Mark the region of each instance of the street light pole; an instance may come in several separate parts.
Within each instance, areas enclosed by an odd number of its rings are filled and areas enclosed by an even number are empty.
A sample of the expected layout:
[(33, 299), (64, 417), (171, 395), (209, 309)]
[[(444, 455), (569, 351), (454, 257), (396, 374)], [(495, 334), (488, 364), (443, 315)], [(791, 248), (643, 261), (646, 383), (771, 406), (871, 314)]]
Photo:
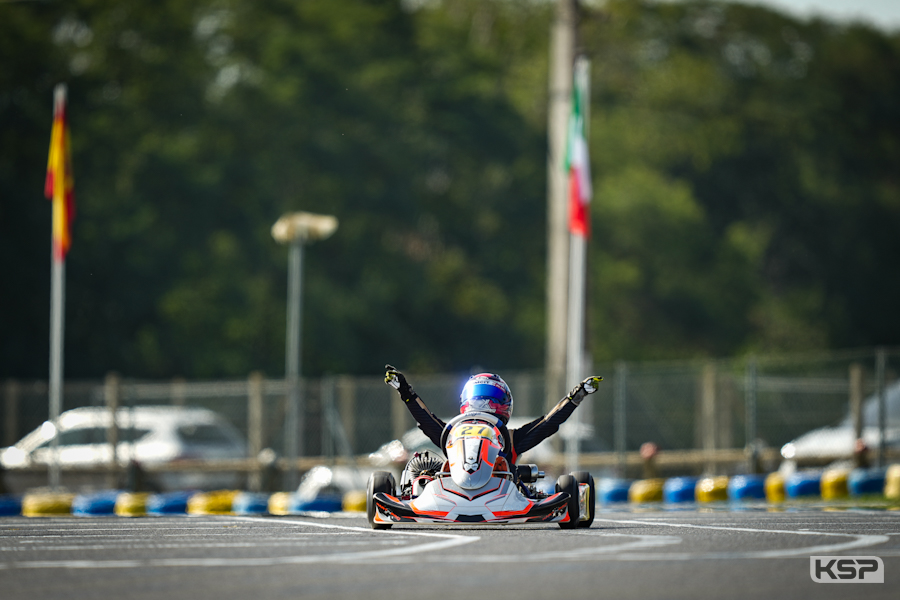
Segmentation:
[(289, 390), (287, 416), (285, 426), (285, 442), (288, 461), (291, 466), (286, 473), (285, 481), (287, 489), (293, 489), (298, 485), (296, 465), (303, 439), (303, 397), (300, 386), (302, 307), (302, 271), (305, 240), (299, 236), (290, 243), (289, 264), (288, 316), (287, 321), (286, 352), (286, 364), (285, 371)]
[(298, 476), (297, 461), (302, 451), (304, 426), (304, 400), (301, 387), (302, 277), (304, 253), (304, 246), (309, 243), (329, 237), (337, 228), (337, 219), (332, 216), (300, 212), (283, 215), (272, 227), (272, 235), (278, 242), (290, 244), (287, 318), (285, 378), (288, 388), (288, 398), (287, 417), (285, 423), (285, 453), (288, 460), (288, 468), (285, 474), (285, 484), (288, 490), (298, 486)]

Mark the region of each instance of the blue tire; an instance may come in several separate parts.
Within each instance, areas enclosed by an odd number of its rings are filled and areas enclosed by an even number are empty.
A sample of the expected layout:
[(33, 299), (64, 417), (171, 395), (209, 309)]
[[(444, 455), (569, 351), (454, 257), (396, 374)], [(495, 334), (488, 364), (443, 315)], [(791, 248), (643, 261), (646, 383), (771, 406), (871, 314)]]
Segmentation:
[(342, 497), (338, 496), (325, 495), (309, 499), (301, 499), (295, 496), (291, 498), (289, 506), (290, 512), (342, 512)]
[(262, 493), (254, 493), (244, 492), (237, 495), (233, 500), (232, 510), (235, 514), (244, 515), (267, 514), (268, 510), (269, 495)]
[(120, 492), (116, 490), (77, 495), (73, 500), (71, 514), (77, 516), (92, 516), (113, 515), (114, 513), (116, 500)]
[(631, 480), (603, 478), (597, 482), (596, 491), (599, 501), (603, 504), (623, 503), (628, 502), (628, 495), (631, 484)]
[(820, 483), (821, 473), (817, 472), (796, 472), (787, 479), (785, 483), (785, 489), (786, 495), (790, 498), (796, 498), (816, 496), (821, 496), (821, 488)]
[(868, 469), (854, 469), (850, 474), (848, 478), (848, 487), (851, 495), (856, 496), (878, 494), (883, 494), (886, 480), (886, 468), (870, 468)]
[(765, 488), (765, 482), (766, 476), (762, 475), (737, 475), (730, 479), (728, 487), (728, 496), (730, 500), (741, 500), (766, 499)]
[(696, 498), (695, 495), (695, 488), (699, 479), (696, 477), (675, 477), (666, 480), (663, 486), (663, 501), (666, 503), (675, 503), (694, 502)]
[(172, 492), (153, 495), (147, 500), (147, 513), (159, 515), (178, 514), (186, 514), (188, 500), (196, 492), (189, 492), (181, 491), (179, 492)]
[(0, 498), (0, 516), (16, 516), (21, 514), (22, 506), (22, 496), (6, 495), (2, 495)]

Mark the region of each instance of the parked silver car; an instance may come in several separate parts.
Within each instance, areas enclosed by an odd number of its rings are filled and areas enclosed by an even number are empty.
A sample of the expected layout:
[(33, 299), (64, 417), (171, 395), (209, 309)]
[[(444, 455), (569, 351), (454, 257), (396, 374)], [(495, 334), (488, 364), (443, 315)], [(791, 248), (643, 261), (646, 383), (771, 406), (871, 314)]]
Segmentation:
[[(119, 434), (115, 460), (122, 468), (135, 462), (142, 467), (151, 467), (191, 460), (241, 459), (246, 457), (247, 447), (238, 431), (217, 413), (203, 408), (162, 406), (141, 406), (118, 409), (116, 418)], [(50, 464), (53, 439), (58, 437), (58, 463), (62, 471), (62, 483), (71, 488), (98, 488), (108, 483), (105, 472), (113, 462), (112, 449), (107, 436), (112, 420), (111, 411), (102, 407), (82, 407), (61, 413), (57, 427), (48, 421), (27, 435), (15, 445), (0, 451), (0, 458), (7, 490), (15, 492), (47, 484), (46, 466)], [(164, 471), (147, 473), (145, 482), (148, 487), (161, 490), (226, 488), (241, 485), (241, 474), (229, 472)]]

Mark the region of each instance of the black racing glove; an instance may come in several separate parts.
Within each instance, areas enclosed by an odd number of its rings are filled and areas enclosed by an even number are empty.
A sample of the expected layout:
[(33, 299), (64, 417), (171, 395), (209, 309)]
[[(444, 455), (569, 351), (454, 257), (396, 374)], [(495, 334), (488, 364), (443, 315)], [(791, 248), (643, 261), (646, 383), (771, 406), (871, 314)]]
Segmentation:
[(603, 378), (599, 376), (592, 376), (585, 379), (573, 388), (568, 397), (577, 407), (587, 395), (592, 394), (597, 391), (600, 382)]
[(414, 393), (412, 388), (407, 381), (404, 375), (394, 367), (388, 364), (389, 365), (385, 365), (386, 372), (385, 377), (385, 383), (398, 390), (402, 399), (407, 402), (413, 397)]

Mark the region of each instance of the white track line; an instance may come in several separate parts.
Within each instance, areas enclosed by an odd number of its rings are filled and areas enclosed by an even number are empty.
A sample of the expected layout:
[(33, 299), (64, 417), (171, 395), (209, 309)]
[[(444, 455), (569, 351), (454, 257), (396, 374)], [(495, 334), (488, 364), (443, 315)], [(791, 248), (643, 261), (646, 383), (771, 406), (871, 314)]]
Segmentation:
[[(631, 551), (642, 551), (647, 549), (667, 546), (681, 543), (682, 539), (678, 536), (626, 534), (602, 532), (569, 532), (569, 535), (576, 534), (613, 538), (638, 538), (634, 541), (605, 546), (584, 547), (566, 551), (537, 552), (528, 554), (491, 556), (485, 555), (457, 556), (441, 556), (436, 562), (471, 563), (516, 563), (557, 561), (568, 560), (583, 561), (595, 559), (605, 555)], [(433, 560), (434, 556), (428, 559)]]
[[(384, 531), (375, 535), (394, 535), (442, 538), (438, 541), (391, 549), (382, 548), (359, 552), (345, 552), (325, 554), (258, 558), (190, 558), (168, 559), (31, 561), (19, 561), (0, 563), (0, 570), (9, 569), (43, 568), (94, 569), (156, 567), (237, 567), (244, 566), (257, 567), (306, 564), (356, 562), (371, 559), (394, 557), (443, 550), (477, 541), (481, 537), (460, 535), (402, 531)], [(370, 529), (326, 524), (305, 521), (280, 519), (276, 522), (270, 519), (250, 517), (231, 517), (236, 520), (270, 524), (289, 524), (374, 534)]]
[[(458, 555), (420, 558), (422, 562), (461, 563), (483, 564), (487, 563), (606, 560), (613, 561), (680, 561), (718, 559), (756, 559), (789, 557), (803, 555), (825, 554), (875, 545), (889, 541), (888, 535), (871, 535), (807, 531), (760, 529), (741, 527), (712, 526), (638, 520), (600, 519), (595, 517), (595, 522), (600, 521), (645, 525), (688, 528), (735, 532), (770, 534), (791, 534), (811, 536), (848, 537), (855, 539), (839, 543), (778, 550), (738, 552), (699, 553), (681, 552), (649, 553), (644, 551), (650, 548), (677, 544), (683, 541), (681, 537), (666, 535), (613, 533), (594, 530), (584, 530), (568, 533), (568, 535), (588, 535), (601, 537), (630, 537), (639, 539), (631, 542), (606, 546), (581, 548), (565, 551), (511, 555)], [(391, 560), (369, 559), (367, 563), (396, 562)]]
[(842, 543), (802, 547), (798, 548), (762, 551), (710, 553), (666, 553), (614, 556), (613, 560), (686, 560), (709, 559), (762, 558), (778, 558), (805, 555), (825, 554), (866, 547), (888, 542), (890, 538), (885, 535), (873, 535), (792, 530), (757, 529), (742, 527), (729, 527), (648, 521), (644, 520), (624, 520), (595, 518), (595, 522), (600, 521), (611, 523), (625, 523), (652, 526), (678, 527), (683, 528), (767, 534), (787, 534), (813, 536), (850, 537), (855, 539)]
[[(598, 519), (594, 520), (617, 524), (623, 523), (655, 527), (667, 527), (761, 534), (818, 536), (854, 538), (844, 542), (787, 549), (743, 552), (699, 553), (682, 552), (648, 553), (644, 550), (681, 543), (682, 538), (670, 535), (628, 534), (586, 530), (568, 533), (579, 537), (618, 538), (637, 538), (633, 541), (618, 544), (580, 548), (574, 550), (514, 555), (473, 555), (443, 554), (439, 556), (422, 556), (423, 553), (442, 550), (479, 541), (479, 536), (400, 530), (378, 532), (377, 536), (415, 536), (441, 539), (437, 541), (391, 549), (382, 548), (358, 552), (342, 552), (329, 554), (258, 558), (203, 558), (119, 560), (27, 561), (0, 563), (0, 569), (31, 568), (60, 568), (83, 569), (152, 567), (204, 567), (267, 566), (347, 562), (388, 563), (413, 554), (422, 562), (488, 563), (563, 560), (579, 561), (592, 560), (635, 561), (772, 558), (831, 553), (876, 545), (890, 541), (888, 535), (876, 535), (701, 525), (642, 520)], [(374, 534), (370, 529), (297, 520), (273, 520), (259, 517), (232, 517), (233, 520), (269, 524), (287, 524), (326, 529), (332, 534)], [(298, 532), (297, 537), (311, 534)]]

